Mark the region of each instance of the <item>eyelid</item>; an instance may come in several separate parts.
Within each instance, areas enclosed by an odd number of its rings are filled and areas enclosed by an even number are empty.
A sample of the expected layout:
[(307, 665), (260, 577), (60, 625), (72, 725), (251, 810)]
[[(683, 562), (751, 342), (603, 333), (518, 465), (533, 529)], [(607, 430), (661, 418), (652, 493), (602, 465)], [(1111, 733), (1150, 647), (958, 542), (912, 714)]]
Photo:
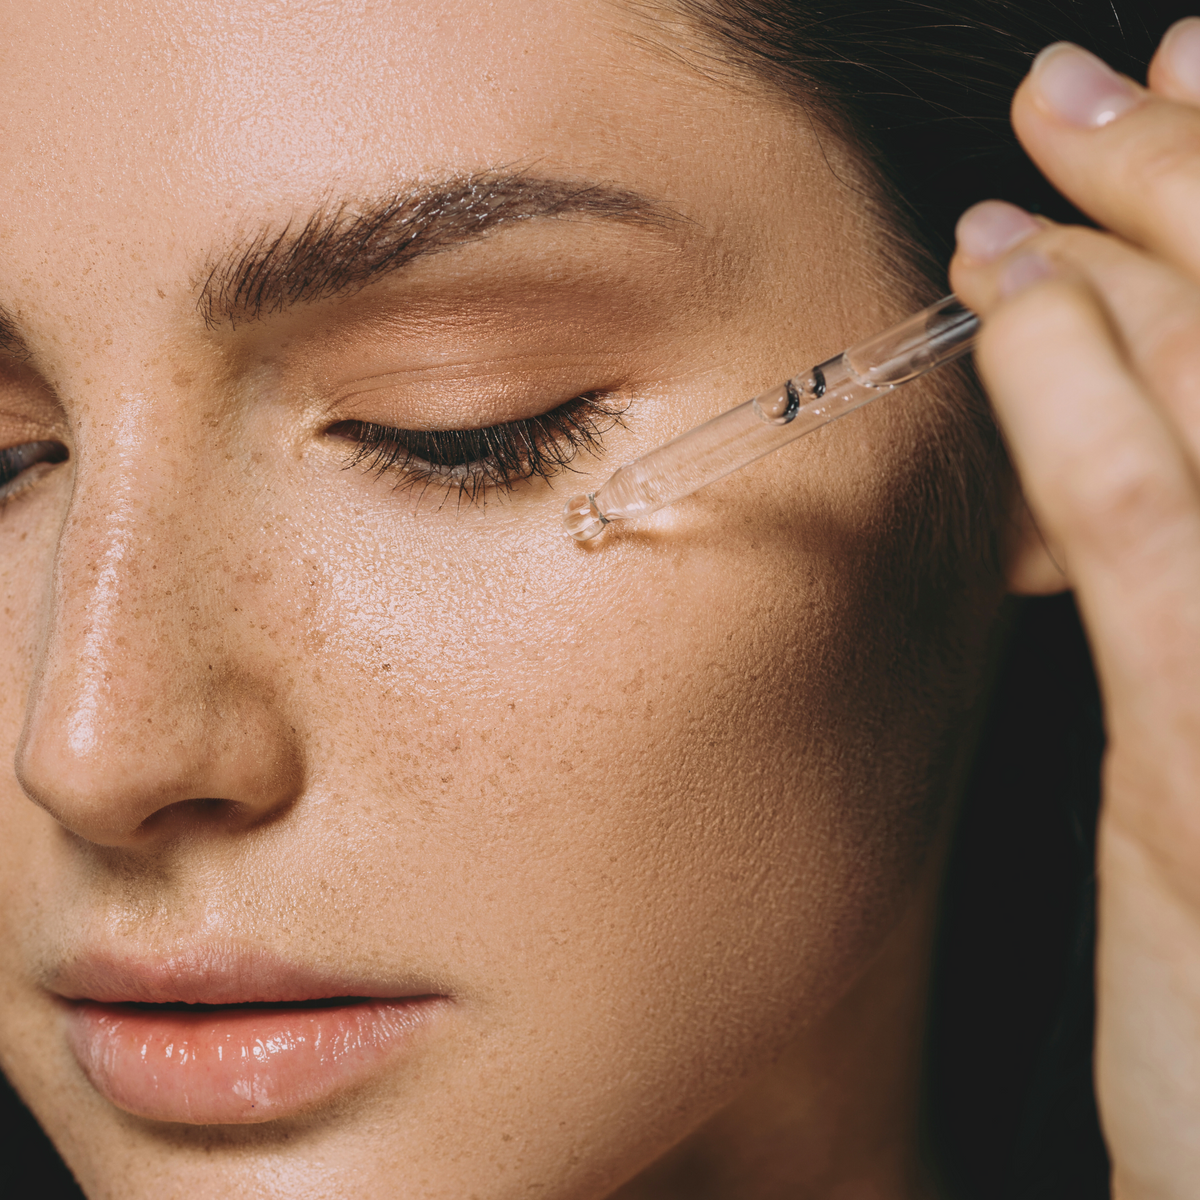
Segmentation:
[(411, 429), (441, 430), (505, 424), (542, 415), (567, 400), (586, 393), (612, 395), (624, 393), (629, 375), (628, 363), (615, 361), (613, 355), (593, 354), (534, 355), (526, 353), (480, 359), (470, 355), (459, 361), (387, 370), (383, 369), (333, 382), (325, 412), (338, 413), (345, 419), (357, 419)]
[(62, 442), (55, 440), (41, 440), (24, 442), (0, 449), (0, 505), (25, 489), (20, 478), (34, 468), (42, 464), (53, 466), (68, 460), (70, 456), (68, 449)]
[(546, 480), (566, 470), (573, 470), (572, 461), (581, 452), (602, 453), (602, 438), (613, 426), (622, 425), (627, 404), (618, 405), (601, 393), (588, 392), (534, 417), (482, 427), (441, 430), (410, 430), (356, 420), (337, 422), (327, 432), (359, 443), (346, 462), (346, 467), (361, 467), (379, 477), (390, 474), (399, 476), (397, 487), (421, 485), (422, 492), (432, 485), (441, 485), (474, 503), (486, 491), (510, 492), (519, 482), (540, 478)]

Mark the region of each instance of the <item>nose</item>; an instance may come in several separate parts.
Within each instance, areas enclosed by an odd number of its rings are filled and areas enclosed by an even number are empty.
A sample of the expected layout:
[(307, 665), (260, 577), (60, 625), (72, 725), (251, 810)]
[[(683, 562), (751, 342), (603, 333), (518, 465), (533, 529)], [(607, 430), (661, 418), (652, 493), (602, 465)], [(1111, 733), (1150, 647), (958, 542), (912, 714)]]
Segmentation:
[(17, 752), (16, 775), (26, 794), (65, 827), (90, 842), (111, 847), (143, 846), (183, 832), (229, 833), (258, 825), (287, 810), (302, 787), (301, 751), (273, 670), (272, 639), (252, 636), (255, 595), (238, 594), (229, 560), (237, 544), (220, 512), (203, 513), (217, 490), (200, 477), (200, 463), (183, 468), (150, 455), (143, 433), (118, 436), (89, 456), (85, 445), (77, 456), (74, 493), (59, 538), (43, 636)]

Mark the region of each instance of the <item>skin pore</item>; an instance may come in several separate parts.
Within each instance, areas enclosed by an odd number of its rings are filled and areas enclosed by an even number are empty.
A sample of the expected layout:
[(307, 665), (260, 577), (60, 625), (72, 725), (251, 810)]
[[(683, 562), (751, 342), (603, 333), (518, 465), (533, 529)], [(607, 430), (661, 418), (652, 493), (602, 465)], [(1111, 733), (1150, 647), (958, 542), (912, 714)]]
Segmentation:
[[(0, 516), (0, 807), (0, 1061), (92, 1197), (580, 1197), (905, 1197), (926, 1194), (915, 1129), (924, 984), (949, 801), (1001, 589), (959, 600), (952, 657), (928, 595), (912, 599), (910, 546), (925, 510), (940, 418), (927, 389), (873, 407), (587, 551), (561, 536), (560, 505), (622, 462), (901, 316), (913, 299), (877, 267), (878, 230), (837, 151), (797, 111), (666, 49), (654, 25), (602, 0), (437, 3), (161, 4), (6, 3), (0, 111), (0, 296), (8, 339), (0, 398), (0, 447), (61, 441), (71, 458), (21, 475)], [(421, 990), (448, 997), (414, 1045), (365, 1081), (263, 1122), (187, 1125), (121, 1109), (89, 1082), (63, 1031), (74, 965), (92, 958), (210, 965), (261, 952), (395, 995)], [(567, 475), (478, 491), (348, 466), (347, 421), (428, 432), (529, 419), (590, 394), (622, 413)], [(373, 249), (397, 244), (456, 196), (478, 225), (448, 219), (401, 268), (322, 278), (299, 233), (400, 206)], [(277, 243), (275, 291), (242, 268)]]

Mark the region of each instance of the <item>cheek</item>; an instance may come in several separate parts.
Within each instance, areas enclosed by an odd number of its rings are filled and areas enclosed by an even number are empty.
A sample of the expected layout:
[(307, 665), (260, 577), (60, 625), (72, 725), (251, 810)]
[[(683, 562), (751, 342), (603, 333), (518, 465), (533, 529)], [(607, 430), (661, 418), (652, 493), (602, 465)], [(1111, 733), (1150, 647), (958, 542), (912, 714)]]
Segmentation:
[(877, 508), (862, 466), (841, 481), (817, 467), (802, 498), (768, 475), (749, 485), (754, 499), (712, 519), (726, 498), (716, 494), (646, 530), (613, 538), (591, 553), (567, 543), (553, 523), (498, 516), (494, 538), (468, 538), (448, 513), (415, 520), (364, 516), (309, 553), (329, 574), (316, 580), (307, 621), (322, 645), (307, 693), (316, 721), (314, 791), (340, 812), (362, 850), (330, 863), (313, 837), (300, 849), (338, 877), (345, 895), (372, 896), (371, 937), (397, 955), (419, 946), (454, 974), (487, 1019), (506, 1025), (504, 1061), (517, 1078), (538, 1074), (547, 1104), (566, 1063), (592, 1081), (593, 1098), (620, 1086), (633, 1052), (646, 1069), (636, 1086), (707, 1099), (696, 1071), (727, 1082), (835, 999), (893, 920), (918, 870), (936, 815), (928, 808), (928, 736), (915, 738), (905, 677), (890, 675), (903, 621), (882, 603), (890, 573), (872, 520), (835, 520), (840, 493), (855, 490)]

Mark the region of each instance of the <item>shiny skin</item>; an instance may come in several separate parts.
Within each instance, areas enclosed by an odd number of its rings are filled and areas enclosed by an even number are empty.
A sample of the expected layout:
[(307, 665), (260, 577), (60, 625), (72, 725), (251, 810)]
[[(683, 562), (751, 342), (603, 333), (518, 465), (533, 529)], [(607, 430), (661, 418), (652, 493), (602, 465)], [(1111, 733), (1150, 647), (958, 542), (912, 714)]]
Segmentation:
[[(921, 1194), (915, 1123), (923, 992), (941, 841), (1002, 586), (991, 579), (934, 621), (908, 609), (911, 531), (923, 521), (940, 417), (922, 388), (845, 421), (591, 551), (561, 536), (561, 502), (621, 462), (904, 314), (912, 281), (882, 279), (853, 156), (780, 101), (718, 70), (682, 29), (598, 0), (432, 4), (46, 3), (4, 5), (0, 71), (0, 300), (26, 336), (30, 356), (5, 362), (1, 444), (60, 438), (72, 454), (8, 501), (0, 518), (0, 1059), (92, 1197), (579, 1197), (659, 1194), (655, 1164), (682, 1142), (722, 1161), (736, 1195)], [(186, 953), (198, 947), (256, 947), (317, 968), (430, 987), (455, 1001), (412, 1059), (278, 1122), (215, 1128), (157, 1123), (120, 1111), (91, 1088), (66, 1045), (54, 971), (89, 948), (136, 958)], [(210, 330), (194, 306), (211, 254), (336, 196), (375, 195), (422, 180), (524, 163), (569, 179), (613, 181), (662, 200), (684, 219), (657, 231), (583, 220), (532, 221), (439, 256), (357, 294)], [(630, 400), (625, 424), (577, 474), (471, 504), (346, 468), (335, 419), (435, 426), (533, 414), (596, 387)]]

